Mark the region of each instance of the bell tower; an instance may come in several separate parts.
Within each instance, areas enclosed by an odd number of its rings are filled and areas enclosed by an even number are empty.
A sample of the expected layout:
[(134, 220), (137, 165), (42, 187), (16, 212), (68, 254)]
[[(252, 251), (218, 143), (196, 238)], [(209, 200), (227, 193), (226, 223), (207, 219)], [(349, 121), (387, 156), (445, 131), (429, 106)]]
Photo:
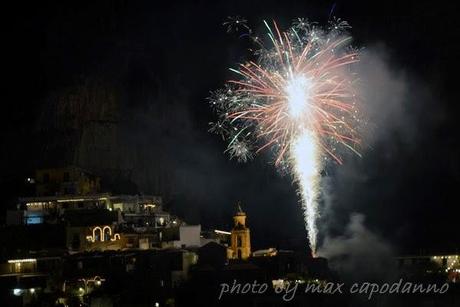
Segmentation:
[(250, 231), (246, 224), (246, 214), (241, 208), (240, 204), (238, 204), (236, 212), (233, 218), (234, 222), (234, 226), (231, 232), (231, 248), (232, 252), (231, 259), (242, 259), (244, 260), (250, 257), (251, 253), (250, 235)]

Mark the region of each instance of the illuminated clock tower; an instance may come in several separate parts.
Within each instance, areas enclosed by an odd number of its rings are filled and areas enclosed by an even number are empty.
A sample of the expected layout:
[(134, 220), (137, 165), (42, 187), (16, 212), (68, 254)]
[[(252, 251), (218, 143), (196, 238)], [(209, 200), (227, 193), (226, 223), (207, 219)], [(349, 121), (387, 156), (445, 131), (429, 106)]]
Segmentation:
[(250, 257), (251, 253), (250, 235), (250, 231), (246, 224), (246, 215), (241, 208), (242, 207), (238, 204), (236, 213), (233, 218), (234, 220), (234, 226), (231, 232), (231, 247), (232, 253), (231, 258), (236, 259), (242, 259), (244, 260)]

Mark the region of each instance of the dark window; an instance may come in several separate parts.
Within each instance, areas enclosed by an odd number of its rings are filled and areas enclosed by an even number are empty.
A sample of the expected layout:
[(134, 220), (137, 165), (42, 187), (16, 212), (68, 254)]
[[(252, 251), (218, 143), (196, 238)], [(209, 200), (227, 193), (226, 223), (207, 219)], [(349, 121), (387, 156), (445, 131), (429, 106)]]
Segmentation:
[(242, 245), (242, 240), (241, 236), (237, 236), (237, 247), (241, 247)]
[(106, 227), (104, 230), (104, 240), (106, 241), (110, 241), (110, 232)]
[(96, 229), (94, 232), (94, 240), (95, 242), (100, 241), (101, 241), (102, 235), (102, 231), (100, 229)]
[(242, 257), (242, 252), (240, 248), (238, 251), (238, 258), (241, 259)]
[(64, 182), (68, 182), (70, 178), (69, 172), (64, 172), (63, 179)]
[(48, 183), (50, 179), (49, 174), (48, 173), (44, 173), (43, 176), (43, 181), (44, 183)]

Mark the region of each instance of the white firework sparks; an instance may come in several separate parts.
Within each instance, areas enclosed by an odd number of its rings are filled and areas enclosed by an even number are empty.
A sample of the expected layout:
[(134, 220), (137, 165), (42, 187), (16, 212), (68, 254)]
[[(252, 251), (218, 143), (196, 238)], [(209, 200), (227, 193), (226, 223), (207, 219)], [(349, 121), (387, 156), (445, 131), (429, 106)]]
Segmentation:
[[(213, 92), (210, 98), (211, 105), (220, 118), (212, 125), (211, 131), (219, 134), (229, 141), (227, 151), (231, 158), (236, 158), (242, 162), (252, 159), (253, 154), (269, 148), (275, 155), (275, 165), (281, 168), (288, 168), (298, 186), (305, 214), (306, 226), (312, 251), (316, 252), (319, 183), (324, 161), (329, 159), (341, 164), (339, 146), (351, 150), (359, 155), (356, 149), (360, 141), (354, 128), (358, 121), (352, 75), (349, 70), (349, 66), (358, 61), (358, 54), (349, 45), (350, 37), (345, 34), (345, 30), (350, 27), (347, 22), (335, 18), (326, 31), (304, 19), (297, 19), (291, 28), (284, 32), (280, 31), (274, 22), (274, 30), (266, 24), (270, 45), (267, 49), (258, 38), (256, 44), (260, 47), (254, 51), (255, 60), (241, 64), (238, 69), (230, 69), (240, 77), (236, 80), (230, 80), (224, 89)], [(228, 26), (240, 19), (232, 19)]]

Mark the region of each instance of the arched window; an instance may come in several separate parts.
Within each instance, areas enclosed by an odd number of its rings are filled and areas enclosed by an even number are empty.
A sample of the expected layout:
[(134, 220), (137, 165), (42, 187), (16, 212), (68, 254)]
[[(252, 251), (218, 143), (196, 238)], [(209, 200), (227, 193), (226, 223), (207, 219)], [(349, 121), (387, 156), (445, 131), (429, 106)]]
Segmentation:
[(98, 226), (93, 229), (93, 242), (101, 241), (102, 239), (102, 229)]
[(103, 233), (104, 237), (102, 241), (110, 241), (112, 233), (111, 228), (108, 226), (104, 226), (103, 231)]
[(237, 236), (237, 247), (242, 247), (242, 237), (241, 236)]

